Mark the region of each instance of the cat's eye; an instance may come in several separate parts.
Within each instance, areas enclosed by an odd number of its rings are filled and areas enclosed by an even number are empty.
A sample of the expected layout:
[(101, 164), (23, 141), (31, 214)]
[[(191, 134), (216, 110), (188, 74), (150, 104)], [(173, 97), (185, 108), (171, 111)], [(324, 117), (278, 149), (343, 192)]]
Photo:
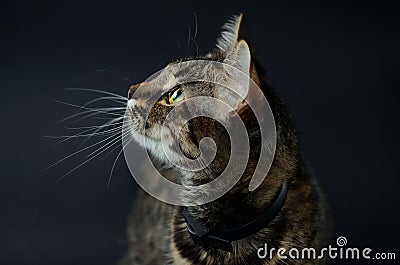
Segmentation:
[(169, 93), (167, 98), (166, 101), (167, 104), (172, 105), (177, 103), (185, 99), (185, 96), (183, 90), (180, 88), (178, 88)]

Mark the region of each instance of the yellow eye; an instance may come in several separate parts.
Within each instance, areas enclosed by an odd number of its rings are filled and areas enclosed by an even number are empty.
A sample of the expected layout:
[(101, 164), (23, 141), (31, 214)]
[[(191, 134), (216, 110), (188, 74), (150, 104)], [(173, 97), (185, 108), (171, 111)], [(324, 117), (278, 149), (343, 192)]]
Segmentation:
[(184, 93), (182, 89), (181, 88), (177, 88), (177, 89), (170, 93), (168, 97), (167, 103), (170, 104), (174, 104), (181, 101), (185, 99)]

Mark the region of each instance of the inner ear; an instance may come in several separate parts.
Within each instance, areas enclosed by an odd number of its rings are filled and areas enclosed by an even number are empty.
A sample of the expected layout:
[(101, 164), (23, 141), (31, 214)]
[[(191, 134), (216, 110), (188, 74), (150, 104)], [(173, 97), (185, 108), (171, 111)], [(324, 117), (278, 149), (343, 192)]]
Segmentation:
[(246, 74), (246, 75), (250, 75), (251, 61), (251, 54), (250, 49), (246, 41), (242, 40), (236, 44), (236, 46), (228, 53), (227, 54), (225, 60), (224, 58), (224, 63), (228, 64), (240, 70)]

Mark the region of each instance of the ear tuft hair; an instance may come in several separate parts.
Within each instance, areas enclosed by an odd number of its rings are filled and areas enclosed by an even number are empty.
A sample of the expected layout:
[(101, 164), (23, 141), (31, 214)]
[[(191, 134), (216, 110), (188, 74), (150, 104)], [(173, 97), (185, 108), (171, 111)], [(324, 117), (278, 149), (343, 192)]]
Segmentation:
[(243, 17), (243, 14), (238, 14), (240, 15), (235, 15), (225, 23), (222, 27), (221, 35), (220, 36), (217, 40), (216, 46), (218, 50), (225, 53), (234, 48), (236, 44), (239, 39), (239, 35), (242, 21)]

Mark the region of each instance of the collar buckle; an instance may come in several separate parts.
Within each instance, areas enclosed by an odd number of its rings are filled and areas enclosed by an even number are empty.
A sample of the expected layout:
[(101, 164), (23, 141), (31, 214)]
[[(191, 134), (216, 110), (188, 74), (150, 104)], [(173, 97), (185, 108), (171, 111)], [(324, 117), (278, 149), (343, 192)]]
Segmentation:
[(187, 208), (184, 208), (182, 212), (187, 224), (187, 229), (191, 236), (194, 242), (199, 244), (206, 250), (210, 248), (214, 248), (223, 250), (228, 252), (232, 252), (233, 248), (231, 242), (231, 241), (222, 238), (215, 235), (212, 235), (208, 227), (193, 217), (189, 212)]

